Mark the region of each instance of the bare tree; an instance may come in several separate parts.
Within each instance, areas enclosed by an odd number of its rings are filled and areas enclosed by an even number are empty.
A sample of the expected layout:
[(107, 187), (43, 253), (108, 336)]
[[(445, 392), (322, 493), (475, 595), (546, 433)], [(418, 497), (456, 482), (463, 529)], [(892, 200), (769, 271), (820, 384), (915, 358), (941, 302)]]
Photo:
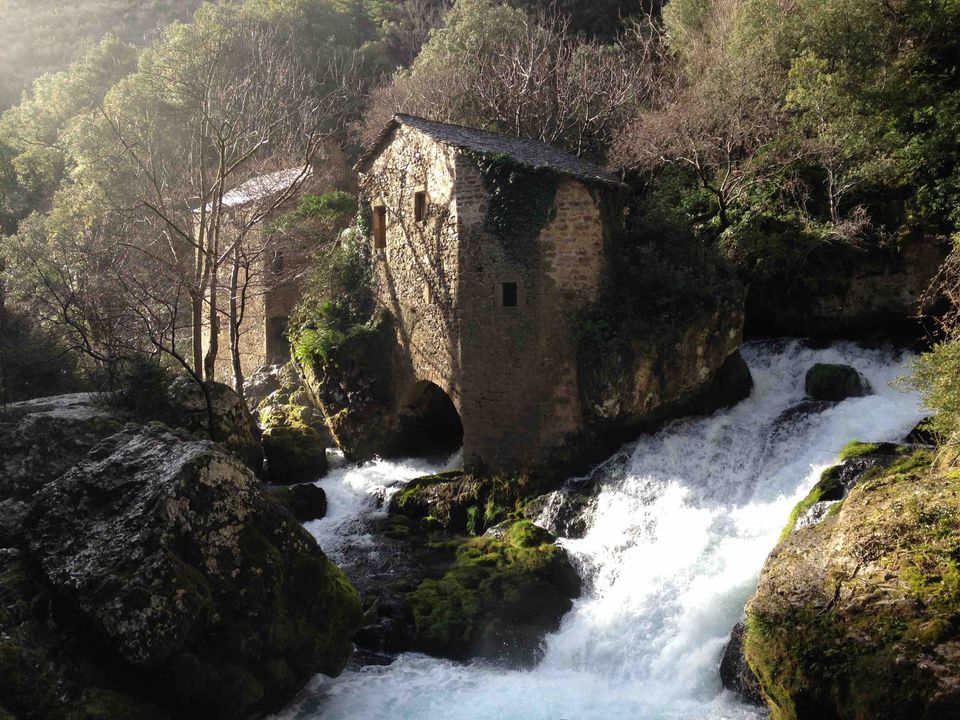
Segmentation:
[[(292, 159), (294, 176), (274, 202), (281, 204), (294, 194), (308, 175), (315, 156), (336, 123), (341, 90), (332, 71), (323, 74), (301, 62), (294, 40), (274, 25), (232, 17), (229, 22), (197, 27), (190, 42), (164, 42), (150, 53), (135, 81), (108, 96), (99, 111), (116, 144), (108, 154), (116, 175), (127, 180), (118, 204), (132, 221), (130, 226), (149, 243), (156, 236), (165, 240), (171, 278), (186, 285), (191, 308), (193, 372), (212, 380), (219, 348), (221, 313), (219, 305), (222, 266), (235, 256), (238, 237), (225, 237), (224, 229), (230, 209), (226, 200), (232, 187), (247, 179), (271, 153)], [(252, 226), (273, 208), (264, 206), (247, 220)], [(203, 325), (210, 331), (206, 352), (201, 358)]]
[(484, 43), (473, 43), (456, 52), (446, 52), (439, 61), (401, 73), (374, 93), (366, 117), (366, 141), (370, 141), (396, 111), (409, 112), (448, 122), (459, 123), (564, 146), (576, 154), (600, 157), (618, 129), (647, 100), (659, 72), (659, 46), (650, 42), (645, 28), (634, 23), (617, 43), (604, 45), (572, 33), (568, 19), (555, 12), (537, 16), (520, 13), (511, 33)]

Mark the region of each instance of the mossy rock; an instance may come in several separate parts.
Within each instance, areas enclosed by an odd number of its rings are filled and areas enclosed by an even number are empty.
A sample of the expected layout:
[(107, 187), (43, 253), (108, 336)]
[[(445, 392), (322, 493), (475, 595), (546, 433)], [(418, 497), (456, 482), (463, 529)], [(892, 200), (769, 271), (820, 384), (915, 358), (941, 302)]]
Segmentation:
[(545, 489), (541, 480), (533, 476), (484, 475), (459, 470), (418, 478), (410, 482), (391, 499), (389, 509), (392, 514), (405, 515), (436, 529), (455, 534), (478, 535), (509, 518), (518, 519), (522, 514), (522, 507), (527, 500), (542, 493)]
[(848, 398), (868, 395), (868, 386), (855, 368), (847, 365), (819, 363), (811, 367), (808, 371), (805, 378), (805, 391), (807, 395), (815, 399), (825, 401), (840, 401)]
[(306, 426), (292, 427), (281, 426), (271, 428), (264, 432), (262, 440), (266, 461), (267, 477), (270, 482), (281, 484), (293, 484), (316, 480), (324, 476), (328, 470), (326, 451), (322, 440), (316, 431)]
[(326, 515), (327, 507), (327, 498), (323, 489), (315, 485), (309, 483), (295, 485), (288, 487), (278, 487), (271, 490), (272, 497), (286, 508), (301, 522), (305, 522), (322, 518)]
[(489, 535), (457, 542), (454, 562), (441, 578), (424, 580), (408, 597), (420, 649), (429, 654), (456, 659), (484, 657), (516, 666), (530, 666), (538, 659), (542, 636), (558, 628), (563, 615), (572, 607), (572, 600), (580, 595), (580, 580), (562, 548), (554, 544), (555, 537), (525, 520), (507, 524), (497, 538)]
[[(921, 720), (960, 718), (960, 473), (932, 464), (932, 453), (923, 449), (860, 445), (851, 449), (854, 463), (884, 457), (867, 468), (839, 506), (817, 525), (799, 528), (786, 535), (764, 565), (757, 591), (747, 606), (747, 628), (744, 645), (747, 662), (758, 677), (773, 720), (797, 720), (827, 718)], [(820, 492), (827, 495), (840, 478), (826, 472)]]

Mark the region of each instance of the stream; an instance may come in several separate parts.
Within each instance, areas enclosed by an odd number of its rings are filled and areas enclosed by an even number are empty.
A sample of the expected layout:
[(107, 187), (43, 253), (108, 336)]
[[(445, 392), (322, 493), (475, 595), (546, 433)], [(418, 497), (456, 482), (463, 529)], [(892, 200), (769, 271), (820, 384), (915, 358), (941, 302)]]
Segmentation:
[[(544, 659), (531, 671), (510, 671), (480, 663), (463, 664), (407, 653), (386, 666), (349, 667), (339, 678), (316, 677), (288, 709), (276, 717), (283, 720), (645, 720), (688, 719), (732, 720), (767, 717), (765, 710), (746, 705), (721, 687), (717, 667), (726, 641), (791, 510), (850, 440), (898, 441), (924, 416), (918, 397), (890, 385), (906, 371), (911, 356), (893, 351), (865, 350), (849, 343), (814, 350), (796, 340), (745, 344), (742, 352), (755, 380), (751, 397), (732, 408), (707, 417), (677, 422), (626, 446), (594, 471), (599, 490), (587, 533), (580, 539), (560, 539), (585, 581), (584, 592), (557, 632), (546, 638)], [(362, 518), (381, 512), (376, 503), (413, 477), (457, 466), (456, 455), (443, 465), (414, 460), (338, 468), (321, 482), (329, 501), (328, 517), (306, 524), (333, 561), (346, 545), (376, 548), (375, 540), (363, 532)], [(803, 379), (808, 367), (819, 361), (852, 364), (869, 382), (875, 394), (831, 404), (804, 401)]]

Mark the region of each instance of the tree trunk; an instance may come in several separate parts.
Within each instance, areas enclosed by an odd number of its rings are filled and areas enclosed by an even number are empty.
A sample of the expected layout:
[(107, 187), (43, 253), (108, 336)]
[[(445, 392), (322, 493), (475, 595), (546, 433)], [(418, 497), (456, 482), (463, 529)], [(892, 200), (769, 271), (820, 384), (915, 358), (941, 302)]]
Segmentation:
[(231, 268), (229, 314), (231, 358), (233, 370), (234, 388), (245, 404), (245, 400), (243, 387), (244, 383), (244, 376), (241, 363), (240, 352), (240, 317), (238, 303), (240, 264), (240, 241), (235, 243)]

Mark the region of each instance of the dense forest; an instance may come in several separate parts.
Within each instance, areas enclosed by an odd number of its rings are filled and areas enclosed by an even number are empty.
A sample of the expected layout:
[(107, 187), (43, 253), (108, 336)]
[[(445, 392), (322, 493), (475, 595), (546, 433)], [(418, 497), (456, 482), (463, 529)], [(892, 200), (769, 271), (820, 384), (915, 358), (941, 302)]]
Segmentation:
[[(177, 277), (177, 260), (146, 252), (165, 234), (181, 232), (189, 200), (295, 158), (340, 157), (316, 191), (353, 190), (344, 169), (396, 111), (542, 140), (616, 169), (638, 192), (638, 212), (647, 225), (719, 253), (737, 267), (761, 316), (772, 291), (788, 283), (809, 304), (835, 279), (836, 267), (913, 243), (947, 243), (959, 223), (957, 8), (948, 2), (849, 0), (806, 2), (674, 0), (663, 8), (626, 2), (605, 3), (462, 0), (451, 7), (441, 0), (302, 0), (280, 3), (251, 1), (202, 6), (191, 23), (170, 25), (141, 49), (142, 29), (186, 12), (187, 7), (156, 5), (126, 15), (105, 4), (79, 4), (69, 23), (71, 39), (113, 32), (84, 46), (66, 68), (42, 76), (0, 122), (0, 223), (6, 234), (8, 321), (48, 351), (51, 343), (81, 348), (101, 365), (114, 356), (171, 346), (179, 300), (167, 297), (149, 313), (158, 328), (119, 308), (104, 318), (107, 256), (125, 279), (135, 266), (129, 248), (136, 247)], [(33, 34), (49, 37), (66, 11), (50, 9), (50, 20), (15, 21), (28, 5), (8, 2), (2, 27), (18, 41), (1, 45), (18, 78), (67, 60), (18, 56), (26, 46), (69, 53), (70, 42), (32, 42)], [(213, 109), (221, 128), (233, 127), (235, 161), (197, 185), (191, 177), (212, 139), (211, 129), (197, 118)], [(311, 109), (312, 120), (269, 124), (236, 117), (243, 104), (230, 102), (239, 87), (255, 94), (262, 108)], [(180, 83), (205, 68), (217, 107), (199, 108)], [(138, 236), (121, 252), (113, 241), (120, 229)], [(939, 281), (952, 288), (955, 264), (948, 262)], [(255, 84), (283, 87), (268, 98)], [(159, 210), (148, 196), (160, 194), (167, 207)], [(55, 354), (61, 375), (70, 355)], [(193, 281), (174, 281), (187, 296)], [(258, 61), (257, 53), (270, 53), (274, 64)], [(145, 170), (147, 155), (164, 161)], [(255, 37), (256, 54), (240, 46)]]
[(175, 20), (188, 20), (200, 3), (190, 0), (177, 2), (83, 1), (68, 3), (47, 1), (5, 0), (0, 6), (0, 110), (15, 105), (36, 77), (49, 72), (56, 72), (65, 68), (82, 48), (109, 34), (136, 45), (143, 45), (158, 34), (161, 28)]

